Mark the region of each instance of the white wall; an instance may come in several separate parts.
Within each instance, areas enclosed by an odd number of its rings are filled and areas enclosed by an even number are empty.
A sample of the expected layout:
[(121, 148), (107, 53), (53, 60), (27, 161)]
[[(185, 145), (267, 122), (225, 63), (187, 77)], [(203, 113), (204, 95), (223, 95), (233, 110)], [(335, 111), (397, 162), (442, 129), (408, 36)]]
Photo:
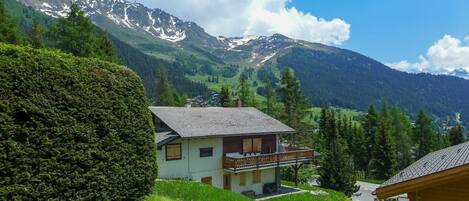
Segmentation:
[[(201, 178), (211, 176), (212, 178), (212, 185), (223, 189), (223, 178), (222, 159), (223, 147), (222, 138), (218, 137), (219, 138), (207, 138), (187, 139), (183, 140), (179, 139), (171, 143), (182, 143), (182, 156), (181, 160), (177, 160), (165, 161), (165, 146), (163, 146), (161, 150), (158, 150), (158, 162), (159, 178), (187, 178), (196, 181), (201, 181)], [(213, 147), (213, 156), (209, 157), (200, 157), (200, 148), (207, 148), (209, 147)]]
[[(185, 178), (200, 182), (201, 178), (211, 176), (212, 178), (212, 185), (216, 187), (223, 188), (223, 175), (229, 173), (224, 171), (222, 165), (223, 157), (223, 139), (218, 137), (216, 138), (207, 138), (185, 139), (183, 140), (179, 139), (171, 143), (182, 143), (182, 156), (181, 160), (176, 160), (166, 161), (165, 156), (165, 146), (163, 146), (161, 150), (158, 150), (158, 164), (159, 178), (169, 179), (180, 178)], [(246, 171), (246, 186), (239, 186), (239, 174), (231, 174), (231, 187), (232, 191), (240, 193), (249, 190), (254, 190), (258, 194), (262, 194), (263, 185), (267, 183), (271, 183), (275, 182), (275, 168), (261, 169), (261, 182), (257, 184), (252, 184), (252, 171)], [(209, 157), (200, 157), (199, 148), (213, 147), (213, 156)]]
[(254, 190), (256, 194), (262, 194), (263, 189), (263, 185), (267, 183), (271, 183), (275, 182), (275, 168), (267, 168), (269, 169), (264, 169), (260, 170), (261, 172), (261, 182), (256, 184), (252, 183), (253, 179), (252, 174), (253, 171), (246, 171), (245, 174), (246, 179), (245, 180), (245, 184), (244, 186), (240, 186), (240, 175), (239, 173), (235, 174), (231, 174), (231, 190), (234, 192), (242, 193), (244, 191), (250, 190)]

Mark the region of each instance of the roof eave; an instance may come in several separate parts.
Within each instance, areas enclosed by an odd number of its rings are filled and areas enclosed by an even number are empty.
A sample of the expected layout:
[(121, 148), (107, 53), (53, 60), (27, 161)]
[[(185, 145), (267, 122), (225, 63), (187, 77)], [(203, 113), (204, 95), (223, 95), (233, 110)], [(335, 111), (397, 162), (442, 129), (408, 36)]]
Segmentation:
[(379, 199), (383, 199), (407, 193), (429, 188), (448, 183), (469, 177), (469, 164), (464, 165), (427, 175), (398, 183), (380, 187), (376, 189), (376, 194)]
[(221, 134), (211, 135), (195, 136), (191, 136), (185, 137), (181, 135), (181, 139), (189, 139), (198, 138), (217, 137), (230, 137), (249, 136), (262, 135), (266, 135), (281, 134), (279, 135), (288, 134), (293, 134), (297, 132), (295, 131), (281, 131), (279, 132), (267, 132), (249, 133), (243, 133), (235, 134), (237, 133), (231, 134)]

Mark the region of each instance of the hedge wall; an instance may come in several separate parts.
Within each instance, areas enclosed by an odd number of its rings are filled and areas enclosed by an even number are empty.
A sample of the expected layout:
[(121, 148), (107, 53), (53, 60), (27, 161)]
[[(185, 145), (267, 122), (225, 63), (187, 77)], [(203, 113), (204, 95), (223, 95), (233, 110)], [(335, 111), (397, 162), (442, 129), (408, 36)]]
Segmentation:
[(147, 108), (148, 104), (141, 80), (130, 70), (124, 67), (94, 59), (78, 58), (54, 51), (42, 50), (0, 44), (0, 200), (138, 200), (149, 193), (156, 177), (156, 151), (150, 114)]

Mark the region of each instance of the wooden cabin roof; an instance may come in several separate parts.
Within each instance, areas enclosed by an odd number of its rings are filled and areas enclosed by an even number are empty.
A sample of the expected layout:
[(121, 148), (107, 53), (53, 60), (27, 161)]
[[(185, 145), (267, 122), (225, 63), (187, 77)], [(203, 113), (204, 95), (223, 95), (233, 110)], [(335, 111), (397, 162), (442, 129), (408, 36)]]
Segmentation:
[(295, 132), (295, 130), (275, 119), (252, 107), (235, 107), (231, 108), (217, 107), (149, 107), (150, 111), (160, 120), (165, 123), (168, 127), (182, 138), (220, 136), (254, 135), (265, 134), (282, 134)]
[[(450, 174), (456, 173), (461, 174), (461, 172), (469, 174), (469, 142), (466, 142), (430, 153), (401, 171), (391, 178), (383, 183), (377, 190), (378, 197), (387, 197), (382, 194), (391, 195), (396, 195), (407, 192), (405, 188), (414, 188), (418, 185), (422, 187), (430, 185), (429, 181), (436, 182), (440, 180), (443, 181), (443, 180), (447, 181)], [(438, 177), (447, 177), (446, 179)]]

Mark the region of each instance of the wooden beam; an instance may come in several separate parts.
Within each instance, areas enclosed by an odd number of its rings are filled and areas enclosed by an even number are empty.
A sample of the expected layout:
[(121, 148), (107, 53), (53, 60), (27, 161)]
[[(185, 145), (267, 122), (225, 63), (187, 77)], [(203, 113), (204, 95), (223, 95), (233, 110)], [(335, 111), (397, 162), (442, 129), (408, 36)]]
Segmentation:
[(421, 177), (416, 178), (411, 180), (398, 183), (387, 186), (377, 188), (376, 191), (377, 196), (379, 199), (383, 199), (395, 196), (406, 193), (416, 192), (420, 190), (429, 188), (449, 183), (464, 179), (469, 179), (469, 164), (462, 166), (458, 167), (435, 173)]

